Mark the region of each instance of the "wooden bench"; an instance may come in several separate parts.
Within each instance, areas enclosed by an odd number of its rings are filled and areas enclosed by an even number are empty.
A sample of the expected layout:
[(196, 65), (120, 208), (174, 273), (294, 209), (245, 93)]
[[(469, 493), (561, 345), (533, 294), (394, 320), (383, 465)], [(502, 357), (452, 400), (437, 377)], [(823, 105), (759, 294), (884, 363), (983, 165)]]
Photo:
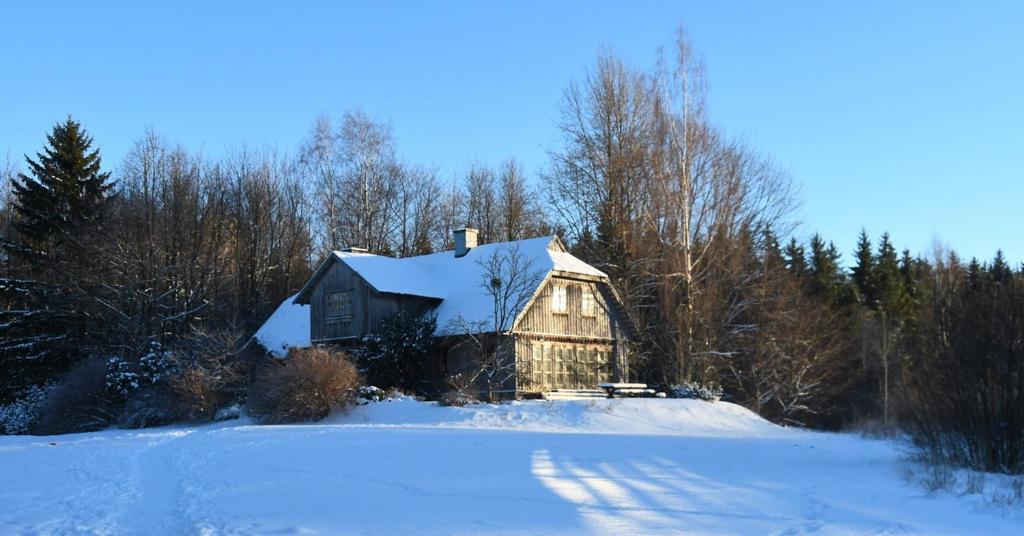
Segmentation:
[(646, 384), (640, 383), (602, 383), (597, 386), (606, 392), (608, 398), (613, 398), (617, 395), (624, 396), (655, 396), (655, 390), (648, 388)]

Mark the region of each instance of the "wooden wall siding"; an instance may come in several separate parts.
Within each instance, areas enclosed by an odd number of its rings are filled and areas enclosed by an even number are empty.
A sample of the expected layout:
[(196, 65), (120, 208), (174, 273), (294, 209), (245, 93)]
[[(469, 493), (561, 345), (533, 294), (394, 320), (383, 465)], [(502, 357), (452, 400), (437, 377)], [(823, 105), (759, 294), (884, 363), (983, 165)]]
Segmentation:
[(599, 383), (623, 380), (615, 359), (616, 349), (615, 344), (565, 342), (523, 337), (516, 337), (517, 371), (520, 391), (536, 392), (554, 389), (594, 389)]
[[(311, 316), (310, 328), (312, 342), (319, 342), (356, 338), (379, 329), (383, 320), (398, 313), (421, 314), (436, 306), (435, 300), (377, 292), (360, 276), (342, 262), (334, 262), (314, 288), (310, 298)], [(348, 322), (326, 318), (326, 296), (329, 292), (352, 291), (351, 303), (352, 315)]]
[[(514, 330), (517, 337), (516, 351), (521, 390), (540, 391), (556, 388), (595, 388), (599, 382), (624, 381), (628, 379), (628, 333), (622, 314), (615, 305), (615, 299), (606, 283), (554, 275), (545, 285)], [(552, 312), (553, 288), (557, 285), (567, 286), (567, 309), (565, 313)], [(582, 314), (582, 295), (585, 288), (590, 288), (596, 300), (596, 315), (588, 318)]]
[[(612, 306), (614, 300), (605, 283), (570, 279), (563, 277), (551, 277), (527, 311), (516, 328), (516, 333), (533, 334), (608, 340), (625, 339), (624, 323), (618, 310)], [(566, 313), (556, 313), (552, 311), (552, 300), (553, 288), (557, 285), (567, 286), (568, 307)], [(596, 304), (596, 316), (590, 317), (583, 316), (581, 307), (583, 288), (588, 288), (594, 293)]]

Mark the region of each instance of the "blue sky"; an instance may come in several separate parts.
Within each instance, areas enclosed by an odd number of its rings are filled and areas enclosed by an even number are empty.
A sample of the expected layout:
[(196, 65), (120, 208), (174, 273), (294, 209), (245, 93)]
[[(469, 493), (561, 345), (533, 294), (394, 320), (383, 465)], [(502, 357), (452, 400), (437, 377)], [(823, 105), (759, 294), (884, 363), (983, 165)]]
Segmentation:
[(114, 166), (149, 126), (171, 140), (212, 155), (245, 144), (293, 150), (321, 112), (336, 117), (356, 106), (393, 125), (403, 156), (438, 167), (444, 177), (457, 177), (471, 161), (494, 162), (514, 156), (535, 173), (547, 164), (546, 150), (558, 145), (555, 120), (562, 90), (591, 66), (600, 47), (610, 48), (638, 67), (649, 67), (659, 46), (670, 46), (676, 27), (683, 24), (708, 63), (711, 115), (722, 128), (749, 141), (790, 172), (802, 190), (801, 236), (817, 230), (840, 246), (847, 261), (862, 225), (874, 236), (888, 229), (898, 246), (924, 253), (937, 237), (966, 256), (990, 257), (1000, 247), (1015, 261), (1024, 261), (1024, 37), (1024, 3), (1016, 2), (516, 2), (321, 2), (70, 3), (22, 2), (0, 6), (0, 158), (38, 151), (49, 127), (69, 113), (85, 123), (101, 146), (108, 166)]

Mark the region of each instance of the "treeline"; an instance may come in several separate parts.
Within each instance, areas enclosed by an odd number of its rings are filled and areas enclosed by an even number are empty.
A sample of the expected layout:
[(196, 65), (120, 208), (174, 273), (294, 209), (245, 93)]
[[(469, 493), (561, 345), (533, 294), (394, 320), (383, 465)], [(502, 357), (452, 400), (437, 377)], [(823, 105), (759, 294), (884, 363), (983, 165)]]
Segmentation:
[(721, 387), (734, 400), (777, 422), (831, 428), (900, 424), (947, 456), (987, 468), (1021, 469), (1022, 269), (1008, 266), (1000, 254), (989, 263), (963, 262), (952, 253), (936, 253), (927, 258), (897, 251), (887, 234), (873, 242), (865, 233), (848, 261), (822, 236), (805, 243), (794, 239), (796, 197), (791, 179), (765, 156), (716, 126), (707, 113), (703, 63), (682, 34), (652, 69), (637, 69), (610, 53), (602, 54), (587, 76), (566, 88), (557, 124), (563, 137), (536, 181), (513, 159), (494, 165), (475, 163), (454, 181), (402, 157), (389, 126), (353, 110), (336, 123), (320, 117), (295, 153), (242, 149), (216, 159), (184, 150), (150, 132), (109, 172), (82, 126), (70, 119), (54, 127), (41, 154), (28, 158), (23, 173), (11, 166), (0, 231), (3, 241), (0, 327), (5, 331), (0, 353), (5, 373), (0, 402), (13, 400), (31, 386), (52, 382), (73, 365), (89, 358), (131, 363), (194, 337), (197, 331), (233, 332), (240, 345), (278, 303), (300, 287), (325, 251), (352, 244), (385, 255), (408, 256), (450, 249), (453, 229), (476, 226), (484, 243), (558, 232), (577, 255), (609, 274), (638, 330), (633, 379), (666, 386), (697, 383)]
[(640, 330), (638, 379), (656, 384), (699, 383), (720, 385), (736, 401), (777, 422), (833, 428), (904, 425), (921, 442), (946, 458), (969, 462), (980, 469), (1020, 471), (1024, 432), (1021, 369), (1024, 364), (1024, 329), (1019, 312), (1024, 267), (1008, 267), (1000, 251), (991, 263), (963, 263), (952, 253), (934, 253), (930, 259), (897, 251), (888, 235), (881, 236), (876, 247), (863, 233), (846, 271), (835, 245), (816, 235), (807, 244), (791, 239), (783, 246), (779, 237), (792, 236), (792, 212), (796, 202), (789, 178), (763, 156), (715, 127), (706, 114), (703, 64), (682, 34), (672, 56), (649, 71), (637, 70), (613, 55), (603, 55), (586, 79), (569, 87), (562, 104), (563, 148), (552, 152), (552, 165), (543, 177), (549, 206), (579, 256), (608, 272)]
[(322, 117), (295, 156), (283, 156), (273, 151), (242, 149), (215, 160), (175, 146), (148, 132), (113, 172), (101, 171), (101, 155), (82, 126), (70, 118), (54, 127), (41, 154), (27, 158), (28, 171), (20, 174), (8, 164), (3, 220), (2, 340), (0, 349), (6, 375), (0, 398), (8, 401), (29, 386), (51, 381), (75, 362), (92, 357), (136, 359), (157, 344), (168, 346), (198, 330), (232, 330), (243, 341), (279, 303), (304, 284), (321, 255), (344, 245), (358, 245), (378, 254), (408, 256), (450, 248), (453, 229), (467, 225), (479, 227), (485, 240), (513, 240), (552, 232), (519, 164), (510, 159), (496, 167), (473, 164), (462, 181), (441, 181), (435, 171), (405, 162), (398, 157), (390, 128), (357, 111), (345, 115), (337, 129)]

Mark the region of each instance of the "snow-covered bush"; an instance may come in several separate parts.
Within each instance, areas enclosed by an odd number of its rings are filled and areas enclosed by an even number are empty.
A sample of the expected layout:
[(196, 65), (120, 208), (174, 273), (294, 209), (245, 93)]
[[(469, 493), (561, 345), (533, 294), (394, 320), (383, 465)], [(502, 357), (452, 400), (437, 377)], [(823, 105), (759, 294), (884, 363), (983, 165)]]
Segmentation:
[(141, 375), (144, 381), (150, 384), (155, 384), (179, 371), (173, 352), (164, 348), (159, 342), (153, 341), (150, 345), (149, 351), (139, 358), (139, 367)]
[(451, 391), (442, 395), (438, 400), (439, 405), (444, 406), (449, 406), (460, 407), (480, 403), (477, 399), (467, 394), (456, 391)]
[(431, 315), (421, 316), (398, 314), (384, 320), (379, 331), (364, 336), (358, 345), (350, 352), (368, 383), (386, 388), (397, 388), (412, 392), (424, 392), (430, 387), (422, 383), (427, 376), (425, 373), (436, 346), (434, 335), (437, 320)]
[(320, 420), (334, 411), (343, 409), (356, 401), (357, 390), (361, 383), (359, 371), (345, 353), (323, 347), (308, 348), (293, 348), (285, 360), (271, 362), (251, 385), (247, 401), (247, 412), (263, 422), (270, 423), (302, 422)]
[(121, 357), (116, 356), (107, 359), (106, 385), (106, 389), (113, 399), (124, 400), (141, 386), (142, 382), (142, 375), (135, 371), (133, 366)]
[(387, 399), (388, 395), (384, 390), (372, 385), (360, 386), (356, 391), (356, 403), (362, 405), (369, 403), (382, 401)]
[(720, 387), (713, 385), (705, 385), (698, 382), (686, 382), (682, 384), (671, 385), (666, 391), (667, 396), (671, 398), (675, 398), (696, 399), (715, 402), (722, 398), (723, 392)]
[(123, 400), (127, 399), (131, 394), (142, 387), (156, 384), (174, 375), (178, 370), (173, 352), (164, 349), (159, 342), (152, 341), (148, 351), (132, 361), (120, 356), (111, 357), (107, 361), (107, 389), (113, 398)]
[(25, 434), (30, 432), (38, 416), (47, 393), (47, 389), (39, 386), (32, 386), (21, 393), (17, 400), (5, 405), (0, 405), (0, 435), (6, 435)]

